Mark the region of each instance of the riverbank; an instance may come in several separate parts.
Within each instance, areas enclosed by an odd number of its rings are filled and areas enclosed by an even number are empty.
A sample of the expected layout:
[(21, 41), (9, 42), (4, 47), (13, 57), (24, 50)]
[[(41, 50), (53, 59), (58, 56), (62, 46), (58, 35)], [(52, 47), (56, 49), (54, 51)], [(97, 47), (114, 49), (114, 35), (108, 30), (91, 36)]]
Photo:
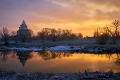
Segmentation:
[(7, 46), (9, 47), (4, 46), (0, 47), (0, 51), (31, 51), (36, 52), (37, 50), (37, 52), (46, 50), (49, 51), (60, 53), (62, 52), (63, 53), (103, 53), (101, 54), (106, 53), (120, 53), (120, 46), (88, 46), (84, 45), (86, 46), (59, 46), (47, 47), (43, 46), (39, 47), (11, 47)]
[(52, 80), (57, 80), (55, 79), (60, 80), (77, 80), (81, 79), (84, 80), (88, 79), (97, 80), (119, 80), (120, 78), (120, 74), (116, 74), (112, 72), (105, 73), (95, 72), (86, 72), (85, 70), (85, 73), (17, 73), (13, 71), (8, 72), (4, 71), (0, 71), (0, 80), (27, 80), (25, 79), (30, 80), (35, 80), (42, 79), (49, 80), (47, 79)]
[[(112, 40), (111, 39), (107, 41), (109, 42), (106, 43), (106, 45), (100, 45), (97, 43), (95, 38), (85, 38), (83, 39), (77, 39), (71, 40), (67, 39), (69, 40), (57, 41), (53, 42), (49, 40), (45, 40), (43, 43), (41, 40), (35, 40), (27, 41), (23, 43), (19, 41), (17, 42), (19, 43), (16, 43), (13, 41), (12, 40), (8, 42), (10, 44), (8, 46), (25, 47), (31, 47), (29, 46), (34, 47), (39, 47), (43, 46), (47, 47), (56, 46), (84, 46), (82, 45), (91, 46), (110, 46), (108, 45), (112, 46), (110, 45), (115, 46), (119, 46), (120, 44), (120, 40), (119, 38), (116, 42), (116, 45), (112, 45)], [(0, 46), (1, 46), (5, 43), (3, 41), (0, 41)]]
[(20, 43), (22, 42), (15, 43), (14, 41), (10, 41), (8, 46), (2, 45), (5, 43), (1, 42), (0, 43), (0, 51), (4, 50), (19, 51), (38, 51), (47, 50), (55, 52), (74, 53), (72, 52), (79, 53), (120, 53), (120, 40), (117, 40), (117, 44), (115, 45), (110, 44), (111, 40), (110, 39), (106, 45), (100, 45), (96, 43), (96, 39), (76, 39), (74, 40), (66, 40), (53, 42), (48, 40), (46, 40), (43, 42), (40, 41), (42, 40), (35, 40), (30, 42)]

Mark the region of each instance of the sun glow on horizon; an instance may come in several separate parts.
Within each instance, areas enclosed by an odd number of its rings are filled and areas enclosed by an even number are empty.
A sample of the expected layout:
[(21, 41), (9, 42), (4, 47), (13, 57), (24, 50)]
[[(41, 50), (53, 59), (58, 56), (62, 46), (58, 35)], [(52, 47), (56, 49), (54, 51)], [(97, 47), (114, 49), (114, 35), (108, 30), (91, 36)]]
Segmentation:
[[(59, 29), (57, 28), (63, 29), (67, 29), (72, 30), (73, 33), (82, 33), (84, 37), (87, 36), (93, 36), (94, 31), (98, 26), (103, 27), (107, 25), (109, 26), (115, 20), (119, 20), (120, 18), (120, 9), (118, 4), (120, 1), (116, 2), (111, 0), (109, 2), (104, 0), (99, 1), (91, 0), (81, 1), (83, 0), (68, 0), (70, 1), (64, 0), (49, 0), (27, 1), (22, 0), (18, 1), (14, 1), (14, 3), (7, 1), (2, 1), (3, 4), (0, 5), (1, 9), (1, 12), (0, 17), (1, 15), (0, 21), (0, 25), (1, 25), (0, 29), (1, 31), (2, 27), (8, 27), (8, 28), (10, 32), (18, 30), (21, 23), (23, 19), (26, 21), (26, 25), (27, 24), (29, 29), (33, 30), (34, 34), (36, 34), (43, 28), (52, 28)], [(16, 4), (18, 5), (15, 5)]]
[(99, 33), (102, 35), (103, 35), (103, 32)]

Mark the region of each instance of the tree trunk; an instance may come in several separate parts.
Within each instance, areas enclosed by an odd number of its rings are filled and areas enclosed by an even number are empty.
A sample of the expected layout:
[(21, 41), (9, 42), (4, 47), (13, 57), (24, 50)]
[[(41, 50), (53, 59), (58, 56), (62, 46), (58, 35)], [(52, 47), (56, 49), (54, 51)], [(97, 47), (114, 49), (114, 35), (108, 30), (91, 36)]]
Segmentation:
[(5, 45), (8, 45), (8, 41), (5, 41)]
[(116, 38), (114, 36), (113, 41), (114, 46), (116, 43)]

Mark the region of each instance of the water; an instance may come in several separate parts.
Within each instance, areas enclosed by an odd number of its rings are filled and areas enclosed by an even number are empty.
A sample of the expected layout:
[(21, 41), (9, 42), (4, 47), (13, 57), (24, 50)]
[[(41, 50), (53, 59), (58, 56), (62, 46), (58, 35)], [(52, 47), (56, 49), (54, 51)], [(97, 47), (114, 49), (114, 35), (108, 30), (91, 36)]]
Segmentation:
[(111, 54), (100, 54), (82, 53), (59, 53), (47, 51), (37, 52), (21, 52), (7, 51), (4, 51), (0, 52), (0, 70), (5, 71), (25, 72), (34, 72), (51, 73), (72, 73), (79, 72), (83, 73), (86, 69), (89, 72), (99, 71), (102, 72), (107, 72), (111, 70), (113, 70), (115, 73), (120, 72), (120, 54), (115, 54), (117, 53)]

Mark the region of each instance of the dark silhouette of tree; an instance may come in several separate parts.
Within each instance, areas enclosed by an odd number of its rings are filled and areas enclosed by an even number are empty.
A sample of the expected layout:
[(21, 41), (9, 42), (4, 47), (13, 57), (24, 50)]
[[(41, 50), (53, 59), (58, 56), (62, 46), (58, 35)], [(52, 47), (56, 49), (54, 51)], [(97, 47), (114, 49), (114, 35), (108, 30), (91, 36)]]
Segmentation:
[[(120, 54), (118, 53), (114, 54), (114, 55), (111, 53), (107, 54), (105, 54), (107, 59), (108, 57), (110, 61), (111, 60), (114, 60), (116, 65), (119, 66), (120, 64)], [(100, 54), (103, 55), (104, 55), (104, 54)]]
[(66, 57), (72, 56), (72, 54), (68, 53), (59, 53), (48, 51), (40, 51), (42, 52), (38, 52), (38, 54), (41, 58), (42, 57), (43, 60), (48, 60), (57, 58)]
[[(51, 28), (44, 28), (40, 31), (39, 31), (37, 35), (38, 39), (39, 39), (43, 40), (41, 41), (44, 42), (44, 40), (52, 40), (53, 42), (61, 40), (70, 39), (76, 39), (77, 38), (76, 34), (72, 33), (72, 30), (65, 29), (67, 30), (61, 29), (59, 28), (58, 30)], [(82, 37), (82, 33), (81, 36), (79, 37)]]
[(49, 33), (49, 28), (43, 28), (40, 33), (39, 31), (37, 35), (40, 40), (41, 38), (43, 43), (44, 41), (48, 35)]
[(55, 52), (45, 51), (40, 51), (42, 52), (38, 52), (38, 55), (42, 57), (43, 60), (47, 60), (54, 59), (58, 56), (54, 54), (56, 53)]
[(117, 54), (117, 58), (114, 59), (116, 59), (115, 63), (118, 67), (120, 64), (120, 54)]
[(30, 40), (32, 35), (33, 35), (33, 31), (30, 29), (28, 30), (19, 30), (17, 33), (17, 37), (21, 42), (25, 42), (26, 40)]
[(30, 28), (29, 31), (30, 33), (30, 37), (32, 37), (34, 33), (33, 32)]
[(62, 40), (62, 29), (59, 28), (56, 33), (57, 33), (57, 38), (58, 40)]
[(69, 38), (73, 40), (74, 39), (76, 39), (76, 35), (72, 33), (69, 37)]
[(28, 39), (31, 43), (32, 39), (34, 39), (34, 32), (30, 29), (29, 28), (30, 37), (28, 37)]
[(8, 58), (8, 56), (10, 53), (10, 51), (1, 51), (0, 54), (0, 60), (2, 60), (2, 62), (6, 62)]
[(13, 37), (17, 35), (17, 32), (16, 31), (12, 31), (11, 33), (12, 35), (10, 36), (14, 36)]
[(73, 35), (72, 30), (67, 30), (69, 29), (63, 30), (65, 29), (61, 30), (63, 29), (59, 29), (56, 31), (57, 37), (57, 39), (60, 40), (71, 39), (71, 35), (72, 33)]
[(0, 31), (0, 35), (2, 39), (5, 43), (5, 45), (8, 45), (8, 42), (10, 38), (9, 32), (7, 28), (6, 27), (2, 27), (4, 28)]
[(84, 36), (80, 33), (78, 33), (78, 38), (82, 38)]
[(71, 34), (72, 30), (70, 30), (66, 29), (68, 30), (63, 30), (62, 33), (62, 39), (69, 39), (69, 38)]
[(53, 42), (55, 42), (57, 37), (56, 34), (57, 31), (54, 29), (50, 29), (50, 36)]
[(17, 44), (18, 39), (17, 32), (16, 31), (12, 31), (11, 33), (11, 37), (13, 41), (14, 40)]
[(105, 45), (107, 42), (109, 37), (108, 30), (107, 32), (106, 27), (101, 27), (97, 28), (97, 29), (94, 33), (94, 37), (96, 37), (96, 40), (98, 44)]
[(105, 57), (109, 58), (109, 61), (112, 57), (114, 55), (110, 53), (105, 55), (107, 56)]
[(106, 30), (108, 30), (111, 34), (113, 38), (113, 44), (116, 44), (116, 40), (118, 37), (119, 32), (118, 29), (120, 24), (119, 20), (115, 20), (115, 22), (114, 20), (112, 24), (114, 25), (112, 27), (116, 29), (114, 31), (110, 30), (107, 26)]
[(98, 31), (95, 31), (94, 34), (94, 36), (92, 37), (97, 38), (98, 36)]

